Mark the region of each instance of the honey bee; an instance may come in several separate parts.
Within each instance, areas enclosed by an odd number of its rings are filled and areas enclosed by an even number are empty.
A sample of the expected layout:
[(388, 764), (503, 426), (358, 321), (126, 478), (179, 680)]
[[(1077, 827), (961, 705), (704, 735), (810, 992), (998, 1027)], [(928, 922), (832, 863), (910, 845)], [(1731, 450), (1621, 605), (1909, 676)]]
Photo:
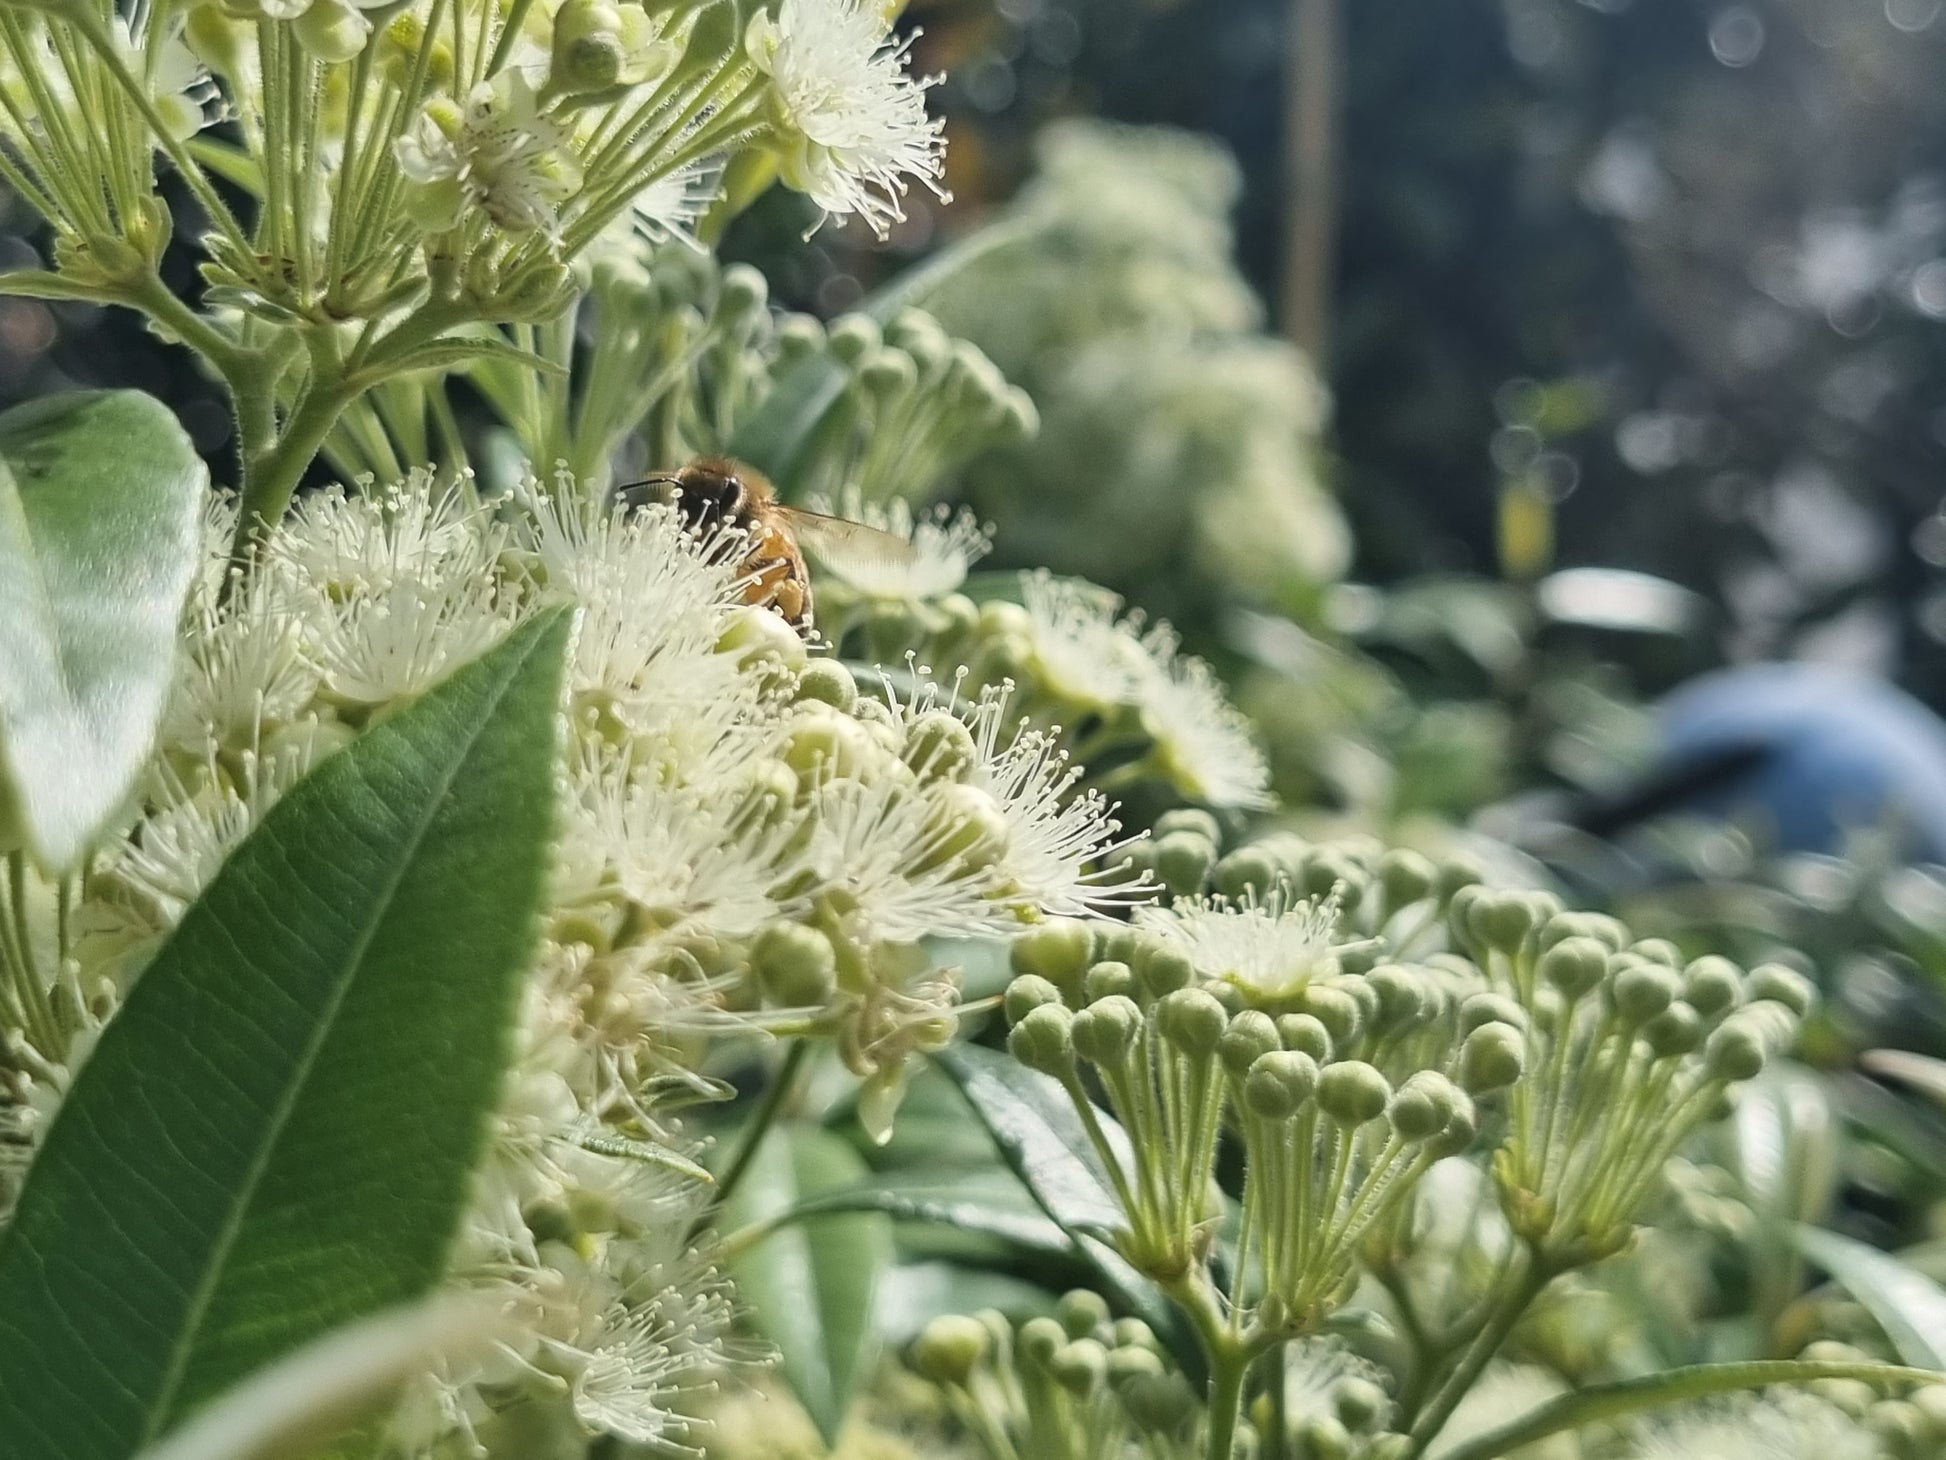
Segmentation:
[(911, 545), (902, 538), (861, 523), (783, 504), (769, 481), (753, 467), (726, 457), (705, 455), (672, 472), (651, 476), (617, 489), (618, 499), (637, 506), (654, 499), (671, 503), (689, 532), (701, 535), (728, 528), (741, 534), (746, 548), (738, 565), (746, 603), (773, 610), (802, 635), (809, 638), (813, 628), (812, 589), (803, 549), (808, 546), (814, 552), (864, 554), (902, 564), (911, 557)]

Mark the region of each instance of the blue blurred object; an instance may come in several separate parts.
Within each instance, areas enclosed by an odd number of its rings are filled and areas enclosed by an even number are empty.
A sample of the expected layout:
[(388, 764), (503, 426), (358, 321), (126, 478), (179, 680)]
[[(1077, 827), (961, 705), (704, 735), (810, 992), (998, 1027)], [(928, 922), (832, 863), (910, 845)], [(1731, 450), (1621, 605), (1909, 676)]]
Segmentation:
[(1839, 852), (1847, 831), (1884, 827), (1903, 835), (1903, 853), (1920, 860), (1946, 861), (1946, 722), (1917, 700), (1880, 679), (1816, 664), (1773, 664), (1716, 671), (1686, 684), (1665, 700), (1659, 712), (1661, 747), (1656, 767), (1648, 779), (1583, 818), (1586, 829), (1610, 833), (1667, 810), (1721, 815), (1753, 826), (1785, 852)]

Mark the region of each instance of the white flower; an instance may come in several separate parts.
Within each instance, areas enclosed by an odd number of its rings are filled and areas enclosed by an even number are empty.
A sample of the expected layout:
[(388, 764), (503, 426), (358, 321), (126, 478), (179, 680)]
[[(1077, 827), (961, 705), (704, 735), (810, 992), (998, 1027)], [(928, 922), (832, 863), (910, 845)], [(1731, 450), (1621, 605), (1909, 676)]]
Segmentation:
[(1315, 979), (1338, 974), (1337, 950), (1356, 941), (1338, 939), (1341, 909), (1337, 891), (1322, 899), (1292, 900), (1279, 888), (1260, 898), (1253, 893), (1235, 901), (1221, 897), (1179, 899), (1170, 907), (1150, 906), (1137, 909), (1136, 924), (1182, 951), (1203, 976), (1224, 979), (1264, 999), (1275, 1000), (1299, 990)]
[(1253, 739), (1248, 719), (1230, 704), (1214, 675), (1200, 659), (1178, 655), (1174, 632), (1159, 626), (1142, 641), (1149, 657), (1135, 689), (1144, 727), (1155, 742), (1154, 755), (1161, 773), (1188, 798), (1212, 807), (1262, 809), (1271, 805), (1268, 765)]
[[(828, 532), (813, 536), (806, 543), (822, 567), (856, 591), (873, 598), (909, 601), (933, 600), (960, 588), (970, 567), (991, 549), (991, 533), (968, 511), (953, 512), (943, 506), (917, 517), (902, 498), (883, 505), (863, 503), (854, 492), (842, 495), (836, 503), (812, 503), (819, 511), (874, 529), (871, 533)], [(905, 543), (903, 551), (885, 538)]]
[(943, 122), (928, 117), (923, 94), (931, 80), (913, 81), (903, 66), (910, 43), (888, 45), (881, 9), (852, 0), (784, 0), (775, 19), (760, 9), (746, 28), (745, 49), (753, 65), (770, 79), (772, 109), (783, 143), (782, 176), (788, 185), (810, 197), (829, 216), (860, 215), (882, 238), (904, 214), (900, 200), (913, 177), (942, 197)]
[(469, 201), (505, 229), (553, 234), (557, 226), (559, 205), (580, 190), (581, 169), (569, 150), (571, 132), (542, 113), (530, 84), (520, 68), (510, 68), (472, 90), (457, 115), (437, 104), (430, 106), (394, 144), (401, 172), (421, 190), (414, 209), (421, 224), (434, 232), (457, 221), (459, 205)]
[(1086, 709), (1107, 709), (1131, 701), (1143, 673), (1150, 668), (1137, 621), (1119, 619), (1120, 598), (1094, 585), (1037, 571), (1023, 576), (1023, 602), (1028, 616), (1036, 674), (1053, 693)]
[(1873, 1434), (1829, 1402), (1799, 1391), (1778, 1391), (1762, 1396), (1743, 1396), (1693, 1408), (1690, 1412), (1659, 1419), (1633, 1449), (1624, 1452), (1630, 1460), (1877, 1460), (1881, 1452)]
[(698, 248), (692, 229), (722, 193), (722, 166), (717, 162), (703, 161), (670, 171), (648, 184), (632, 198), (627, 218), (636, 235), (652, 244), (675, 238)]

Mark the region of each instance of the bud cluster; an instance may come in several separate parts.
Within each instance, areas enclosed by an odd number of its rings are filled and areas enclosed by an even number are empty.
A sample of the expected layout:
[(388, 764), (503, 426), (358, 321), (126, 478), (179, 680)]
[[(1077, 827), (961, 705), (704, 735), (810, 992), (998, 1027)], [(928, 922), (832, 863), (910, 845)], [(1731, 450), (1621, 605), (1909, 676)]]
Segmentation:
[(1134, 1452), (1159, 1460), (1188, 1460), (1202, 1454), (1203, 1407), (1191, 1385), (1172, 1364), (1148, 1326), (1135, 1318), (1111, 1321), (1105, 1303), (1093, 1292), (1075, 1291), (1061, 1299), (1056, 1317), (1037, 1317), (1016, 1328), (998, 1313), (940, 1317), (927, 1325), (907, 1357), (915, 1372), (943, 1389), (956, 1416), (989, 1460), (1120, 1460)]

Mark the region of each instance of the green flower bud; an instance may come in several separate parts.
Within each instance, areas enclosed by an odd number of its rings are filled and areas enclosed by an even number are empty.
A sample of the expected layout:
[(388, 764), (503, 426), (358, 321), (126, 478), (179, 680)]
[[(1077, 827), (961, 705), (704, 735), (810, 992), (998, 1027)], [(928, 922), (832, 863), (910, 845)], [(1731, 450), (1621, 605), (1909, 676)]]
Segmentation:
[(1086, 1398), (1102, 1385), (1106, 1372), (1107, 1350), (1092, 1338), (1082, 1337), (1071, 1342), (1056, 1353), (1049, 1365), (1050, 1374), (1063, 1389), (1079, 1398)]
[(1057, 1318), (1071, 1339), (1092, 1338), (1109, 1327), (1111, 1317), (1107, 1302), (1098, 1294), (1088, 1289), (1075, 1289), (1064, 1294), (1057, 1305)]
[(1016, 937), (1010, 946), (1010, 962), (1015, 972), (1039, 974), (1062, 988), (1078, 990), (1081, 979), (1095, 953), (1095, 934), (1090, 925), (1077, 919), (1055, 918), (1042, 923)]
[(1124, 1060), (1143, 1027), (1142, 1012), (1133, 1000), (1121, 995), (1112, 995), (1092, 1003), (1075, 1015), (1071, 1027), (1074, 1049), (1080, 1057), (1100, 1067), (1115, 1067)]
[(856, 364), (882, 343), (879, 326), (869, 315), (849, 314), (831, 322), (827, 332), (827, 347), (831, 355), (845, 365)]
[(750, 963), (768, 1000), (789, 1007), (819, 1006), (829, 999), (836, 986), (836, 953), (828, 937), (816, 929), (792, 923), (772, 923), (762, 930), (751, 947)]
[(1925, 1417), (1936, 1435), (1946, 1439), (1946, 1384), (1933, 1382), (1911, 1392), (1910, 1401)]
[(1816, 1001), (1816, 990), (1810, 981), (1797, 971), (1779, 963), (1766, 963), (1750, 970), (1746, 990), (1751, 1002), (1768, 1002), (1780, 1005), (1801, 1018), (1808, 1014)]
[(886, 331), (886, 340), (909, 354), (927, 371), (936, 370), (950, 354), (950, 338), (934, 318), (922, 310), (907, 308), (899, 312)]
[(959, 717), (946, 710), (931, 710), (916, 718), (907, 730), (903, 752), (904, 761), (924, 779), (957, 779), (978, 762), (978, 752), (971, 731)]
[(1266, 1120), (1283, 1120), (1293, 1115), (1316, 1090), (1319, 1082), (1318, 1066), (1306, 1055), (1290, 1051), (1275, 1051), (1260, 1056), (1249, 1069), (1244, 1081), (1244, 1105), (1253, 1114)]
[(1031, 1319), (1020, 1328), (1015, 1345), (1016, 1352), (1023, 1367), (1045, 1371), (1050, 1367), (1055, 1357), (1068, 1343), (1067, 1335), (1061, 1324), (1054, 1318), (1043, 1316)]
[(1070, 1076), (1074, 1067), (1074, 1051), (1071, 1032), (1073, 1015), (1062, 1005), (1044, 1004), (1029, 1011), (1011, 1030), (1008, 1040), (1009, 1052), (1024, 1066), (1042, 1073), (1060, 1077)]
[(1518, 892), (1485, 893), (1473, 901), (1468, 916), (1468, 926), (1475, 939), (1510, 956), (1518, 952), (1535, 925), (1535, 910), (1524, 895)]
[(548, 80), (552, 90), (571, 95), (613, 87), (621, 79), (626, 59), (621, 10), (610, 0), (565, 0), (555, 14), (552, 41), (552, 62)]
[(1742, 974), (1735, 964), (1726, 958), (1710, 955), (1698, 959), (1689, 964), (1684, 973), (1680, 996), (1707, 1021), (1712, 1021), (1737, 1006), (1742, 997)]
[(1395, 910), (1426, 898), (1432, 893), (1437, 877), (1437, 869), (1429, 859), (1408, 849), (1392, 849), (1379, 860), (1376, 873), (1387, 911)]
[(340, 0), (317, 0), (291, 23), (292, 33), (303, 48), (318, 59), (330, 63), (348, 62), (363, 49), (372, 32), (372, 26), (360, 10)]
[(1217, 850), (1215, 843), (1196, 832), (1179, 831), (1156, 837), (1154, 845), (1154, 863), (1157, 874), (1169, 892), (1177, 896), (1188, 896), (1200, 891), (1214, 864)]
[(1432, 994), (1421, 971), (1406, 965), (1384, 964), (1372, 969), (1365, 977), (1365, 984), (1377, 995), (1378, 1019), (1384, 1028), (1395, 1029), (1420, 1021), (1433, 1003)]
[(1139, 1375), (1129, 1378), (1118, 1391), (1130, 1418), (1138, 1429), (1148, 1434), (1169, 1434), (1184, 1428), (1199, 1409), (1198, 1396), (1181, 1374), (1165, 1372), (1153, 1376)]
[(1426, 1145), (1426, 1152), (1437, 1160), (1467, 1152), (1478, 1135), (1477, 1112), (1469, 1098), (1454, 1113), (1440, 1134)]
[(1142, 1319), (1127, 1317), (1116, 1320), (1114, 1324), (1114, 1342), (1120, 1348), (1145, 1350), (1153, 1354), (1161, 1354), (1161, 1345), (1153, 1331)]
[(1179, 831), (1197, 834), (1214, 845), (1219, 845), (1222, 839), (1219, 823), (1210, 812), (1196, 808), (1183, 808), (1169, 811), (1158, 817), (1153, 826), (1153, 833), (1159, 839)]
[(1336, 892), (1342, 905), (1347, 911), (1355, 909), (1362, 899), (1368, 880), (1363, 869), (1334, 848), (1318, 848), (1305, 861), (1301, 882), (1306, 894), (1319, 900)]
[(1438, 865), (1435, 878), (1435, 890), (1441, 901), (1450, 901), (1462, 888), (1479, 884), (1482, 880), (1482, 874), (1477, 864), (1463, 856), (1449, 856)]
[[(1154, 1376), (1160, 1376), (1164, 1371), (1162, 1360), (1148, 1345), (1127, 1345), (1113, 1348), (1107, 1356), (1107, 1378), (1111, 1386), (1119, 1393), (1130, 1383)], [(1123, 1324), (1140, 1320), (1122, 1320)], [(1118, 1336), (1121, 1324), (1116, 1325)]]
[(811, 701), (826, 704), (843, 713), (849, 713), (857, 699), (857, 687), (854, 677), (844, 664), (834, 659), (820, 658), (809, 661), (800, 672), (797, 681), (797, 698), (800, 702)]
[(1462, 1033), (1469, 1033), (1485, 1024), (1495, 1022), (1508, 1024), (1524, 1031), (1528, 1023), (1528, 1013), (1509, 996), (1489, 991), (1481, 991), (1467, 996), (1460, 1005), (1459, 1022)]
[(776, 613), (764, 608), (747, 606), (734, 609), (725, 617), (725, 627), (715, 646), (718, 652), (735, 655), (740, 664), (749, 665), (760, 659), (771, 659), (792, 670), (802, 669), (808, 658), (803, 639)]
[(1669, 1006), (1679, 990), (1680, 982), (1674, 970), (1659, 962), (1629, 962), (1616, 972), (1609, 986), (1609, 996), (1618, 1015), (1627, 1022), (1638, 1026), (1653, 1018)]
[(1392, 1097), (1387, 1113), (1393, 1128), (1402, 1139), (1409, 1141), (1429, 1140), (1443, 1132), (1458, 1113), (1470, 1107), (1470, 1100), (1447, 1077), (1435, 1071), (1421, 1070), (1411, 1075)]
[(1483, 886), (1468, 884), (1455, 890), (1446, 906), (1445, 913), (1448, 928), (1455, 943), (1470, 952), (1475, 950), (1481, 941), (1474, 927), (1474, 912), (1493, 894)]
[(1184, 988), (1167, 995), (1156, 1004), (1157, 1028), (1164, 1038), (1191, 1058), (1202, 1059), (1214, 1053), (1228, 1023), (1225, 1009), (1210, 993), (1198, 988)]
[(1683, 968), (1684, 960), (1680, 949), (1667, 939), (1652, 938), (1636, 941), (1628, 949), (1639, 958), (1678, 970)]
[(1233, 1078), (1242, 1079), (1259, 1056), (1279, 1050), (1280, 1042), (1276, 1024), (1263, 1012), (1247, 1009), (1232, 1018), (1218, 1045), (1218, 1054), (1225, 1068)]
[(1468, 1035), (1461, 1049), (1459, 1063), (1459, 1083), (1468, 1094), (1479, 1095), (1507, 1087), (1519, 1079), (1524, 1070), (1526, 1053), (1525, 1041), (1521, 1031), (1509, 1024), (1495, 1022), (1481, 1025)]
[(1540, 956), (1539, 965), (1540, 976), (1570, 1001), (1579, 999), (1599, 986), (1606, 975), (1607, 947), (1592, 938), (1576, 935), (1556, 943)]
[(1896, 1399), (1883, 1399), (1871, 1406), (1865, 1417), (1866, 1428), (1878, 1439), (1884, 1451), (1896, 1460), (1920, 1460), (1924, 1457), (1936, 1457), (1939, 1451), (1930, 1443), (1934, 1438), (1933, 1429), (1926, 1415), (1909, 1401)]
[(1311, 1014), (1286, 1014), (1278, 1017), (1275, 1023), (1282, 1046), (1287, 1050), (1303, 1053), (1321, 1063), (1331, 1058), (1333, 1042), (1324, 1024)]
[(1004, 1011), (1009, 1024), (1016, 1024), (1032, 1010), (1045, 1004), (1058, 1005), (1063, 1003), (1061, 991), (1050, 981), (1038, 975), (1028, 974), (1015, 977), (1006, 989), (1004, 999)]
[(1117, 995), (1133, 998), (1138, 988), (1134, 974), (1126, 963), (1116, 960), (1103, 960), (1089, 968), (1084, 979), (1085, 996), (1090, 1002)]
[(858, 382), (867, 394), (881, 401), (895, 400), (909, 393), (918, 382), (919, 370), (912, 358), (901, 350), (889, 347), (881, 347), (868, 352), (855, 366)]
[(955, 860), (971, 868), (987, 867), (1004, 855), (1013, 830), (994, 796), (976, 786), (952, 782), (940, 782), (931, 787), (933, 803), (932, 820), (936, 834), (926, 866), (943, 866)]
[(1338, 1418), (1350, 1431), (1363, 1432), (1376, 1427), (1389, 1408), (1389, 1402), (1383, 1389), (1369, 1380), (1353, 1376), (1341, 1379), (1332, 1387), (1332, 1403)]
[(1689, 1053), (1702, 1043), (1705, 1032), (1704, 1021), (1694, 1008), (1678, 1000), (1645, 1024), (1640, 1032), (1650, 1048), (1658, 1057), (1667, 1058)]
[(935, 1383), (963, 1386), (990, 1351), (991, 1340), (987, 1330), (978, 1319), (961, 1315), (944, 1315), (931, 1320), (915, 1341), (912, 1352), (913, 1367), (923, 1377)]
[(774, 342), (780, 362), (791, 363), (822, 350), (825, 344), (825, 334), (822, 322), (812, 316), (803, 314), (791, 314), (782, 318), (775, 327)]
[(1259, 896), (1266, 895), (1285, 880), (1284, 871), (1275, 859), (1258, 847), (1244, 847), (1230, 853), (1216, 863), (1211, 874), (1215, 888), (1225, 896), (1234, 899), (1253, 893)]
[(1196, 971), (1188, 956), (1179, 949), (1152, 939), (1144, 939), (1130, 950), (1140, 983), (1152, 998), (1158, 998), (1195, 984)]
[(1295, 1426), (1301, 1453), (1309, 1460), (1348, 1460), (1352, 1452), (1352, 1440), (1345, 1427), (1337, 1418), (1324, 1415), (1311, 1415)]
[(1767, 1058), (1766, 1043), (1758, 1028), (1738, 1012), (1725, 1020), (1711, 1033), (1705, 1046), (1705, 1066), (1713, 1078), (1734, 1082), (1746, 1081), (1761, 1073)]
[(1384, 1113), (1392, 1094), (1389, 1083), (1377, 1068), (1362, 1061), (1346, 1060), (1327, 1065), (1319, 1074), (1317, 1098), (1320, 1109), (1343, 1126), (1353, 1127), (1375, 1119)]
[(1304, 991), (1302, 997), (1303, 1011), (1312, 1015), (1322, 1024), (1330, 1037), (1334, 1049), (1344, 1049), (1355, 1041), (1362, 1029), (1364, 1020), (1363, 1008), (1353, 994), (1342, 988), (1314, 984)]
[(992, 599), (980, 604), (978, 625), (981, 635), (989, 637), (1012, 635), (1031, 641), (1035, 628), (1033, 619), (1022, 605), (1002, 599)]

